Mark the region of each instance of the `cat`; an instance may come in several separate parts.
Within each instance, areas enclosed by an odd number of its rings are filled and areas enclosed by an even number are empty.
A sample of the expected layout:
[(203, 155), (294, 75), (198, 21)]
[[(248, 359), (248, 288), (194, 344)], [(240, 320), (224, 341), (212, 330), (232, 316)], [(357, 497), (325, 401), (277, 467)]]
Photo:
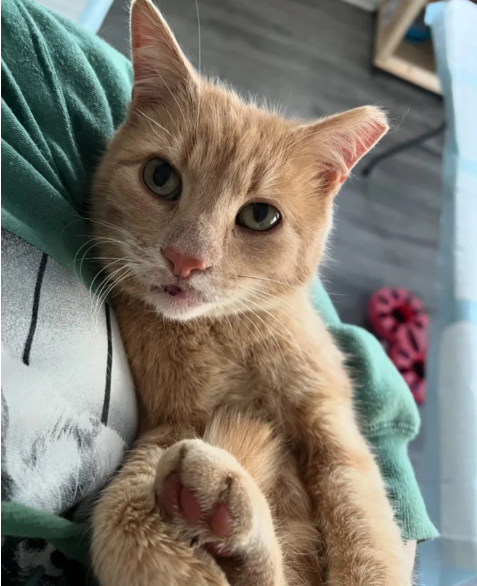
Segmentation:
[(99, 249), (113, 289), (113, 302), (139, 395), (140, 435), (125, 464), (101, 496), (93, 514), (92, 562), (101, 586), (319, 586), (404, 586), (410, 582), (404, 570), (404, 549), (379, 470), (357, 424), (353, 409), (351, 384), (342, 355), (309, 301), (308, 286), (323, 254), (332, 219), (333, 199), (355, 163), (388, 131), (386, 116), (376, 107), (364, 107), (312, 122), (287, 119), (242, 98), (222, 84), (202, 78), (187, 60), (160, 13), (149, 0), (135, 0), (131, 10), (131, 36), (134, 77), (132, 99), (126, 120), (114, 137), (96, 173), (91, 212)]

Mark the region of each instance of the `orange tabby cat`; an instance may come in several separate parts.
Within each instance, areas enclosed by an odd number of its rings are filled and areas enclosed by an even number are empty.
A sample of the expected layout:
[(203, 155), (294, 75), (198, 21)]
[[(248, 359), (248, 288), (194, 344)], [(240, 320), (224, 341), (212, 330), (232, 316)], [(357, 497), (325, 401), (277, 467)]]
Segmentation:
[(200, 78), (183, 54), (159, 12), (148, 0), (136, 0), (132, 7), (132, 46), (135, 77), (132, 102), (126, 121), (115, 136), (98, 171), (94, 188), (94, 221), (100, 249), (115, 287), (114, 304), (139, 394), (141, 434), (126, 463), (99, 500), (93, 519), (93, 565), (101, 586), (319, 586), (405, 586), (410, 580), (405, 576), (401, 539), (378, 467), (359, 431), (353, 411), (351, 386), (341, 354), (308, 300), (308, 285), (324, 249), (331, 222), (333, 198), (354, 165), (388, 130), (384, 115), (377, 108), (365, 107), (310, 123), (287, 119), (247, 102), (219, 84)]

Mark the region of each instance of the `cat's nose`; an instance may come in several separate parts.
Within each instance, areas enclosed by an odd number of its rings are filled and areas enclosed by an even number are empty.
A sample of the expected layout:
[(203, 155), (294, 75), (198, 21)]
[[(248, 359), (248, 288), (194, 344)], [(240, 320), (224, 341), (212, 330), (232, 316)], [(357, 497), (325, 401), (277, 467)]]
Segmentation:
[(174, 248), (169, 247), (163, 250), (163, 254), (171, 263), (172, 272), (177, 276), (184, 278), (189, 277), (192, 271), (199, 270), (197, 271), (202, 271), (208, 268), (208, 267), (205, 261), (201, 259), (185, 255), (174, 249)]

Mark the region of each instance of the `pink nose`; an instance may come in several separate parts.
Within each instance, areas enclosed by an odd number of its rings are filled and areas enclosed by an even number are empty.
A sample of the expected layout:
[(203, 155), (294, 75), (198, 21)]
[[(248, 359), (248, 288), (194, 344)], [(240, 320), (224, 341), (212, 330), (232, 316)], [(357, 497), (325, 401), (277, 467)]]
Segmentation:
[(175, 275), (184, 278), (189, 277), (190, 273), (195, 270), (201, 271), (208, 268), (204, 260), (184, 255), (169, 246), (163, 252), (164, 256), (172, 263), (172, 270)]

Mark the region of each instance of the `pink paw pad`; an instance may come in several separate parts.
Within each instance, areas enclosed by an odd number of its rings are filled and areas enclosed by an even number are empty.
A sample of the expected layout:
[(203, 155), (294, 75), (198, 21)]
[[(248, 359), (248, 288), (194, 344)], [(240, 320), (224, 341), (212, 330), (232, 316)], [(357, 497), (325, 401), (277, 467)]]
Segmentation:
[[(200, 507), (199, 503), (192, 490), (182, 485), (181, 481), (178, 474), (172, 473), (164, 480), (162, 488), (158, 498), (161, 506), (165, 513), (171, 517), (178, 513), (182, 514), (189, 525), (198, 525), (201, 520), (205, 517)], [(232, 529), (230, 515), (226, 504), (221, 503), (216, 506), (211, 515), (208, 515), (208, 523), (213, 534), (218, 537), (225, 538), (230, 534)]]

